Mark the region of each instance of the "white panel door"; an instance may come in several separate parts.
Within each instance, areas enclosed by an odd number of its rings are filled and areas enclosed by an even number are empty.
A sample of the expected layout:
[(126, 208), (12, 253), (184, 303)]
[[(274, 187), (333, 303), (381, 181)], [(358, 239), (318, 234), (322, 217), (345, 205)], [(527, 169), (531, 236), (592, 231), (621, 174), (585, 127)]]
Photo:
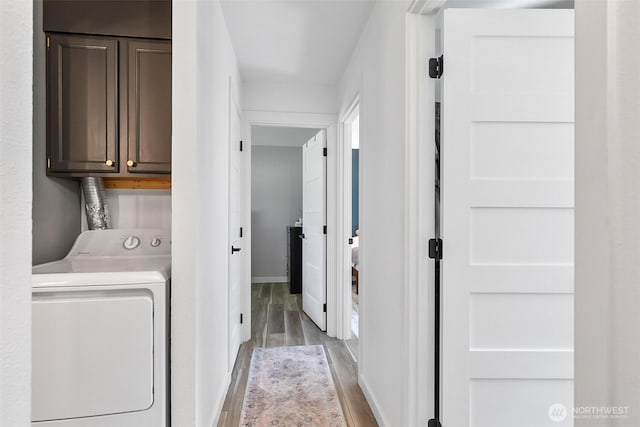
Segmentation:
[(246, 253), (244, 242), (246, 240), (243, 220), (245, 216), (244, 208), (245, 192), (244, 178), (246, 165), (244, 153), (246, 149), (242, 135), (242, 122), (241, 113), (238, 106), (232, 99), (230, 103), (229, 142), (229, 172), (230, 176), (229, 211), (229, 240), (231, 245), (229, 263), (229, 319), (228, 346), (229, 352), (228, 356), (229, 370), (232, 371), (242, 339), (242, 330), (241, 317), (243, 302), (243, 289), (245, 285), (243, 281)]
[(442, 337), (442, 426), (513, 427), (571, 426), (573, 398), (573, 306), (574, 47), (574, 16), (571, 10), (448, 10), (444, 12), (443, 42), (444, 62), (442, 112), (442, 236), (443, 240), (442, 285), (443, 322)]
[(316, 324), (322, 331), (326, 330), (326, 236), (323, 229), (325, 224), (326, 212), (326, 163), (324, 154), (326, 134), (324, 129), (318, 133), (303, 146), (303, 287), (303, 310)]

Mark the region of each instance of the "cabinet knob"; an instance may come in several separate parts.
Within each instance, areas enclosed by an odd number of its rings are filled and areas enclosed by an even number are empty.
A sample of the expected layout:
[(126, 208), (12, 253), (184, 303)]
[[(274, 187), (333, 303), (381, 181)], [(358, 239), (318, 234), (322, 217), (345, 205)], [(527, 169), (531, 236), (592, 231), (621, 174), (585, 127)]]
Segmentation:
[(136, 164), (133, 160), (129, 160), (128, 159), (127, 164), (128, 167), (132, 167), (136, 166)]
[(106, 165), (110, 167), (114, 165), (114, 162), (112, 160), (108, 160), (104, 163), (106, 163)]

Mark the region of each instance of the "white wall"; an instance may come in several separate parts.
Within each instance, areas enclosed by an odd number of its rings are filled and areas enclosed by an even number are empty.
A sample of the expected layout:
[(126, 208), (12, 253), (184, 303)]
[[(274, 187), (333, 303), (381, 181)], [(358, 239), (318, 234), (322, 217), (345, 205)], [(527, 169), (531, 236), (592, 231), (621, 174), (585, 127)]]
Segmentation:
[(229, 84), (239, 100), (239, 75), (219, 1), (204, 2), (173, 2), (173, 144), (172, 185), (172, 305), (172, 423), (178, 426), (211, 426), (216, 422), (223, 402), (230, 377), (227, 367), (228, 269), (229, 245), (228, 237), (229, 137)]
[(640, 253), (640, 145), (637, 140), (640, 131), (638, 95), (640, 91), (640, 51), (636, 48), (640, 35), (640, 4), (634, 1), (576, 1), (576, 212), (575, 235), (575, 406), (629, 406), (628, 417), (620, 420), (577, 420), (575, 426), (640, 426), (640, 363), (640, 337), (637, 332), (640, 321), (640, 265), (637, 258)]
[(46, 52), (45, 37), (42, 27), (42, 16), (43, 4), (42, 0), (35, 0), (33, 4), (34, 11), (33, 16), (33, 142), (33, 237), (32, 244), (33, 264), (39, 264), (62, 258), (67, 254), (80, 231), (80, 194), (79, 185), (76, 180), (50, 178), (46, 177)]
[(248, 111), (258, 111), (281, 112), (335, 114), (337, 110), (336, 86), (314, 85), (278, 84), (254, 82), (243, 82), (243, 110)]
[[(155, 228), (171, 230), (171, 190), (114, 189), (105, 189), (106, 202), (108, 206), (111, 220), (111, 225), (113, 229), (134, 228)], [(82, 230), (88, 230), (84, 204), (84, 198), (82, 198), (82, 205), (80, 209), (81, 215)]]
[[(252, 146), (251, 229), (251, 270), (252, 282), (287, 281), (288, 239), (287, 226), (293, 226), (298, 218), (302, 218), (302, 147)], [(256, 139), (254, 135), (251, 142), (255, 143)]]
[(408, 356), (405, 344), (405, 293), (407, 287), (404, 268), (405, 247), (404, 232), (405, 202), (404, 196), (405, 134), (405, 18), (408, 2), (377, 2), (358, 46), (340, 83), (338, 92), (341, 115), (345, 113), (357, 93), (361, 94), (360, 114), (361, 126), (361, 214), (360, 218), (361, 281), (361, 353), (359, 361), (359, 381), (381, 425), (394, 426), (407, 425), (407, 398), (404, 366)]
[(251, 129), (251, 144), (253, 147), (258, 146), (271, 146), (294, 147), (300, 147), (316, 134), (320, 130), (313, 128), (299, 128), (287, 127), (265, 126), (253, 126)]
[(33, 3), (25, 1), (14, 2), (0, 1), (0, 321), (0, 426), (30, 426), (31, 374), (31, 347), (30, 343), (31, 321), (31, 269), (32, 149), (33, 19)]

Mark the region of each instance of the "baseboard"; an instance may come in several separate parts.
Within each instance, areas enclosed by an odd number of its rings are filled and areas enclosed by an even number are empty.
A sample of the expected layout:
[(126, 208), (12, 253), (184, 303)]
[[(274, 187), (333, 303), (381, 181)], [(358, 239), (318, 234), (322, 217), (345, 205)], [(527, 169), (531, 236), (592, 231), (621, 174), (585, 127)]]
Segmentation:
[(358, 375), (358, 383), (368, 403), (379, 426), (380, 427), (385, 427), (389, 425), (384, 418), (379, 410), (379, 406), (375, 398), (374, 398), (366, 381), (361, 375)]
[(288, 282), (288, 280), (287, 276), (276, 276), (272, 277), (252, 277), (251, 280), (252, 283), (284, 283)]
[(220, 419), (221, 414), (228, 391), (231, 384), (231, 373), (226, 373), (223, 383), (222, 391), (219, 395), (218, 402), (215, 406), (213, 411), (212, 416), (209, 417), (210, 421), (208, 425), (212, 427), (217, 426)]

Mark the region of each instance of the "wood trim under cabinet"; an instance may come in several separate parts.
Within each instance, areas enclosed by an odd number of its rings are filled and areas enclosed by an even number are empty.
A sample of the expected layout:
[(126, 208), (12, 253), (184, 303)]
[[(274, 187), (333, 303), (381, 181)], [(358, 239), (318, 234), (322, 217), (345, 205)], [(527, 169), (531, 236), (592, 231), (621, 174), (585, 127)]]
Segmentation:
[(155, 178), (110, 178), (104, 177), (104, 187), (108, 189), (140, 189), (163, 190), (171, 190), (171, 177)]

